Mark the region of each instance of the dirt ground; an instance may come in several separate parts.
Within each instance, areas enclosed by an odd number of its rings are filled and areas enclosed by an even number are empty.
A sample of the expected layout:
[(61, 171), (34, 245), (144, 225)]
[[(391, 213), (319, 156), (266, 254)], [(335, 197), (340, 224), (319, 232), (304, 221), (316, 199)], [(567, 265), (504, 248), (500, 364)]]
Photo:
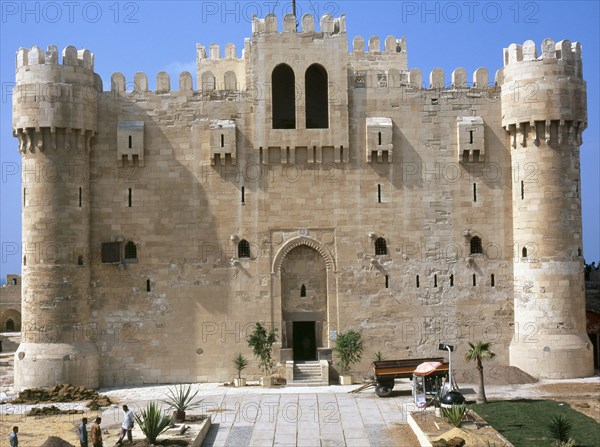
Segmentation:
[(0, 445), (4, 445), (9, 433), (15, 425), (19, 427), (19, 444), (25, 447), (42, 446), (49, 436), (58, 436), (64, 440), (74, 445), (79, 446), (78, 434), (77, 428), (81, 420), (81, 415), (30, 416), (18, 415), (0, 415)]
[(545, 395), (546, 393), (554, 399), (564, 401), (570, 405), (574, 409), (594, 419), (600, 423), (600, 381), (593, 383), (587, 383), (575, 384), (571, 383), (563, 384), (543, 384), (538, 387), (539, 391)]

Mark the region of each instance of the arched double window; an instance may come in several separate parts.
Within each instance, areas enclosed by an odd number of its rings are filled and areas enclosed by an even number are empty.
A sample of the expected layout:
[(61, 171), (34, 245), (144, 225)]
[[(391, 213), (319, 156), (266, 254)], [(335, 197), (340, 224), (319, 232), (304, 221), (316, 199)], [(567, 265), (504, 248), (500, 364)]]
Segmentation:
[(305, 97), (306, 129), (316, 128), (320, 129), (329, 127), (328, 106), (328, 75), (326, 70), (319, 64), (313, 64), (306, 69), (305, 78)]
[(281, 64), (276, 66), (272, 73), (272, 125), (273, 129), (296, 129), (295, 104), (295, 77), (294, 72), (290, 66), (286, 64)]

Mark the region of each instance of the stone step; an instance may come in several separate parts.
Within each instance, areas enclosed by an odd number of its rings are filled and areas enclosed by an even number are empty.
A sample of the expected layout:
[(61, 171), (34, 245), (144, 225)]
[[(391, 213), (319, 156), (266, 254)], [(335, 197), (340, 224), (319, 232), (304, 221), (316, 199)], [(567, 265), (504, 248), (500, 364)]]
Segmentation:
[(297, 386), (295, 387), (306, 386), (326, 386), (330, 385), (326, 382), (316, 381), (299, 381), (293, 380), (295, 381), (286, 384), (286, 386), (292, 387)]

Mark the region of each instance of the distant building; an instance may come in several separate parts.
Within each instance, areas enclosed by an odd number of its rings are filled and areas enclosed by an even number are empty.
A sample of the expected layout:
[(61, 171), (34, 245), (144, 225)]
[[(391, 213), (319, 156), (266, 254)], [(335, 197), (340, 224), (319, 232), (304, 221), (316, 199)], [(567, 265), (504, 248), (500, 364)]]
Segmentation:
[(17, 332), (21, 331), (21, 276), (13, 274), (8, 274), (6, 277), (6, 285), (0, 287), (0, 332)]

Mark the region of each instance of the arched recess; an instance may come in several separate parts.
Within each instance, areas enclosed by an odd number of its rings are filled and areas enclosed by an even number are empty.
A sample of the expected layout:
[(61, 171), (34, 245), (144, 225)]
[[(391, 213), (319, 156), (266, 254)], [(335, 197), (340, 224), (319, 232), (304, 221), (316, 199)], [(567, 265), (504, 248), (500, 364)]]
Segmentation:
[[(312, 360), (301, 356), (302, 346), (308, 346), (317, 359), (331, 359), (331, 352), (329, 336), (330, 330), (338, 327), (336, 268), (335, 260), (327, 249), (316, 240), (306, 236), (300, 236), (287, 241), (277, 252), (272, 263), (272, 280), (273, 318), (275, 323), (279, 322), (281, 329), (281, 336), (277, 347), (280, 347), (280, 361), (295, 360)], [(306, 297), (302, 296), (302, 285), (305, 289)], [(307, 334), (311, 342), (305, 343)]]
[(319, 64), (313, 64), (306, 69), (305, 78), (305, 95), (306, 105), (305, 109), (306, 117), (306, 128), (329, 128), (328, 91), (328, 75), (326, 69)]
[(216, 86), (215, 85), (215, 78), (212, 72), (211, 71), (207, 71), (201, 74), (201, 90), (204, 91), (211, 91), (215, 90)]
[(235, 72), (231, 71), (227, 71), (224, 75), (224, 89), (229, 91), (233, 91), (237, 90), (237, 80)]
[(296, 129), (295, 104), (295, 75), (293, 70), (288, 64), (279, 64), (274, 69), (272, 73), (272, 125), (273, 129)]
[[(17, 332), (21, 331), (21, 313), (14, 309), (7, 309), (0, 317), (0, 332)], [(13, 329), (9, 330), (10, 326), (9, 322), (12, 321), (12, 325)]]

